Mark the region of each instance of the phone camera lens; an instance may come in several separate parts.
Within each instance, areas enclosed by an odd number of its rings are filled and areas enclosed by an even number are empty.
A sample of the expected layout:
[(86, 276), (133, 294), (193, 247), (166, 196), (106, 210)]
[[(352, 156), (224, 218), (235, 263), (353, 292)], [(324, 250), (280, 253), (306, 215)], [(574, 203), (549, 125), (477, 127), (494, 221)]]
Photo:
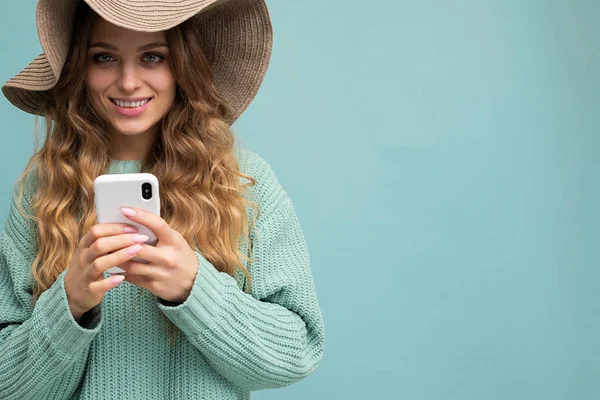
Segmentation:
[(142, 184), (142, 197), (147, 200), (151, 199), (152, 197), (152, 188), (151, 184), (146, 182), (147, 183)]

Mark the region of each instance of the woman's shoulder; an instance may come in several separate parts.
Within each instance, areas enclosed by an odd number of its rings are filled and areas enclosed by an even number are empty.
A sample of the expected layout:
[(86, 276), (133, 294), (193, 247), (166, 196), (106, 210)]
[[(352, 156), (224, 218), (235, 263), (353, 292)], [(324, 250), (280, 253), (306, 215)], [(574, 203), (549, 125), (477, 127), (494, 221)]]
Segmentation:
[(256, 153), (249, 150), (245, 148), (236, 148), (235, 151), (236, 158), (241, 172), (250, 176), (261, 175), (265, 173), (269, 174), (273, 174), (272, 168), (267, 162), (267, 161)]
[(36, 228), (36, 223), (33, 210), (33, 200), (38, 188), (38, 171), (34, 167), (29, 172), (25, 178), (22, 196), (20, 196), (20, 192), (21, 176), (13, 186), (12, 198), (7, 218), (5, 222), (3, 232), (9, 237), (16, 238), (16, 244), (24, 254), (33, 254), (36, 250), (36, 244), (34, 239)]
[[(31, 207), (32, 201), (38, 189), (38, 171), (36, 166), (33, 166), (28, 172), (23, 182), (23, 196), (21, 199), (21, 205), (27, 212), (31, 212)], [(20, 189), (23, 175), (21, 175), (13, 187), (12, 200), (12, 207), (16, 209), (18, 202), (20, 193)]]
[(248, 149), (238, 148), (236, 151), (236, 156), (241, 173), (255, 179), (255, 184), (249, 187), (247, 192), (250, 196), (250, 199), (257, 204), (262, 211), (263, 215), (268, 214), (275, 208), (279, 207), (282, 203), (290, 200), (275, 174), (270, 164), (262, 157)]

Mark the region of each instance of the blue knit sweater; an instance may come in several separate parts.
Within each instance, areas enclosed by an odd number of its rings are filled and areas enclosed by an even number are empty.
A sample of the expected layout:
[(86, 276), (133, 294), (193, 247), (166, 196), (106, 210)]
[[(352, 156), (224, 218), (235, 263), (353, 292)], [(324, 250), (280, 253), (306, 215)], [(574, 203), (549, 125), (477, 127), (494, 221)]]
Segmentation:
[[(241, 171), (258, 179), (250, 194), (260, 207), (259, 217), (250, 235), (253, 261), (246, 265), (252, 277), (252, 290), (250, 294), (243, 292), (244, 278), (220, 273), (197, 252), (199, 267), (192, 291), (185, 303), (172, 307), (163, 304), (150, 292), (125, 282), (108, 292), (101, 304), (85, 314), (79, 325), (70, 313), (64, 286), (64, 272), (33, 306), (31, 264), (37, 252), (35, 233), (18, 212), (15, 196), (1, 237), (0, 252), (0, 399), (249, 399), (251, 391), (286, 386), (303, 378), (315, 369), (323, 354), (325, 337), (323, 322), (310, 269), (307, 249), (292, 203), (266, 162), (258, 156), (245, 150), (237, 152)], [(108, 173), (139, 172), (140, 163), (135, 161), (113, 161)], [(182, 330), (172, 347), (169, 343), (161, 313)], [(30, 210), (30, 202), (37, 187), (36, 178), (28, 178), (24, 200), (25, 209)], [(131, 312), (141, 290), (142, 295), (136, 308)]]

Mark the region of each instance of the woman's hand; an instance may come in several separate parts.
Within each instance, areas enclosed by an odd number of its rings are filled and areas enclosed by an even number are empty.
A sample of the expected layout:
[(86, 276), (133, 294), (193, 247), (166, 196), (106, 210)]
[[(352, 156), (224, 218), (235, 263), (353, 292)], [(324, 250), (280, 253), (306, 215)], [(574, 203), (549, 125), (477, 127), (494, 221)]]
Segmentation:
[(104, 278), (104, 272), (114, 266), (121, 264), (134, 257), (141, 248), (140, 244), (148, 240), (147, 236), (131, 234), (138, 231), (135, 227), (125, 224), (96, 224), (90, 230), (80, 241), (66, 273), (64, 280), (65, 289), (69, 305), (74, 318), (78, 322), (84, 313), (90, 310), (101, 302), (105, 294), (123, 281), (123, 276), (115, 276), (108, 278)]
[(174, 303), (183, 303), (188, 297), (192, 289), (198, 268), (198, 262), (195, 254), (181, 234), (170, 227), (164, 219), (149, 212), (140, 209), (122, 208), (123, 214), (133, 221), (149, 228), (156, 236), (158, 240), (156, 246), (144, 245), (136, 257), (148, 261), (148, 264), (130, 260), (118, 266), (126, 271), (125, 280), (148, 290), (163, 300)]

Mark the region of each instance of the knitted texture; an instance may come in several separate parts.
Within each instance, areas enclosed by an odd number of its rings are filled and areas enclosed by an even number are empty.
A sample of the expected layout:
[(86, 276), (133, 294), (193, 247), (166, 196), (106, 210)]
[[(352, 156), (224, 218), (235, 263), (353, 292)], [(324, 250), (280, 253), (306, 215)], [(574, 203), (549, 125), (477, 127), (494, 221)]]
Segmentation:
[[(191, 294), (184, 304), (173, 307), (162, 305), (151, 292), (125, 282), (107, 293), (101, 304), (85, 314), (78, 325), (69, 311), (64, 285), (65, 270), (33, 306), (31, 264), (37, 251), (34, 228), (18, 213), (15, 194), (1, 239), (0, 250), (0, 399), (249, 399), (251, 391), (285, 386), (304, 378), (315, 369), (323, 354), (325, 338), (323, 322), (310, 269), (308, 252), (292, 203), (266, 162), (257, 155), (246, 150), (239, 150), (237, 156), (241, 170), (258, 180), (248, 193), (261, 209), (255, 227), (250, 233), (253, 260), (245, 265), (252, 276), (252, 290), (249, 295), (243, 291), (244, 279), (219, 272), (197, 252), (198, 271)], [(108, 173), (139, 172), (140, 163), (133, 161), (113, 161)], [(161, 311), (181, 330), (173, 346), (169, 344)], [(30, 203), (37, 187), (36, 174), (29, 174), (23, 205), (31, 213)], [(142, 294), (134, 309), (140, 290)]]

